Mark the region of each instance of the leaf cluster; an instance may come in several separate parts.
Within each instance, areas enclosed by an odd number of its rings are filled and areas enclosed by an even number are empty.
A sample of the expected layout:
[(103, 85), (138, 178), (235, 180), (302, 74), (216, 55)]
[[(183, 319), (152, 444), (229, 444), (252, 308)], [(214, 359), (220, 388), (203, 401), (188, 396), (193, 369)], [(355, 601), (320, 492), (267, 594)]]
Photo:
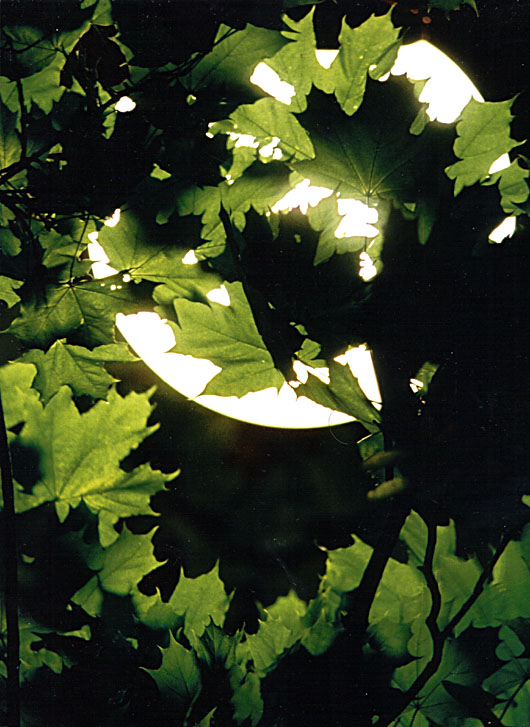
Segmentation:
[[(459, 243), (466, 265), (489, 246), (482, 227), (469, 223), (455, 243), (455, 233), (465, 214), (450, 213), (471, 188), (478, 202), (473, 214), (482, 221), (514, 215), (521, 227), (528, 213), (528, 168), (510, 134), (512, 101), (468, 104), (455, 125), (430, 123), (409, 79), (386, 77), (404, 40), (390, 13), (372, 16), (354, 28), (342, 20), (338, 53), (328, 69), (316, 62), (315, 4), (292, 0), (269, 5), (220, 2), (165, 6), (109, 0), (31, 3), (19, 19), (19, 3), (9, 1), (0, 33), (0, 297), (3, 341), (19, 347), (16, 361), (1, 360), (0, 387), (12, 465), (20, 552), (15, 553), (20, 573), (20, 650), (24, 724), (41, 725), (50, 689), (60, 696), (55, 723), (69, 725), (82, 718), (93, 679), (95, 724), (145, 724), (147, 719), (183, 725), (324, 723), (330, 714), (363, 714), (376, 725), (477, 727), (478, 723), (520, 727), (529, 706), (530, 533), (527, 526), (500, 537), (481, 557), (461, 557), (453, 523), (437, 526), (424, 510), (407, 514), (396, 549), (387, 555), (372, 594), (366, 584), (382, 549), (355, 536), (351, 546), (326, 551), (326, 565), (316, 594), (308, 602), (292, 591), (262, 611), (258, 630), (225, 628), (231, 599), (216, 567), (194, 578), (181, 571), (174, 589), (163, 595), (156, 578), (164, 564), (156, 550), (157, 513), (152, 502), (178, 474), (128, 464), (129, 455), (152, 433), (150, 392), (122, 394), (108, 366), (136, 360), (115, 329), (116, 314), (154, 310), (169, 321), (177, 353), (211, 361), (220, 369), (204, 393), (232, 397), (293, 382), (295, 363), (329, 370), (329, 384), (312, 373), (296, 393), (356, 418), (374, 438), (360, 447), (381, 450), (386, 420), (364, 393), (354, 373), (334, 358), (360, 343), (408, 347), (413, 337), (379, 313), (380, 287), (357, 276), (362, 255), (368, 254), (384, 279), (404, 249), (394, 230), (404, 230), (411, 260), (445, 262)], [(256, 70), (263, 63), (280, 77), (290, 103), (272, 97), (257, 83)], [(287, 196), (306, 180), (326, 193), (303, 214)], [(348, 231), (344, 211), (362, 202), (376, 221), (375, 230)], [(99, 279), (92, 258), (96, 235), (114, 272)], [(2, 614), (0, 675), (5, 682), (4, 648), (11, 637)], [(353, 605), (364, 597), (368, 629), (360, 629)], [(491, 164), (502, 154), (512, 154), (507, 168), (491, 173)], [(439, 344), (409, 355), (420, 367)], [(316, 694), (314, 701), (285, 699), (296, 671), (292, 694)], [(230, 304), (213, 301), (208, 294), (222, 286)], [(423, 298), (411, 302), (413, 316), (433, 304)], [(135, 102), (134, 111), (120, 112), (118, 102), (125, 96)], [(428, 6), (450, 11), (463, 3), (439, 1)], [(359, 685), (339, 706), (335, 697), (348, 692), (350, 682)], [(484, 656), (478, 662), (475, 644), (483, 642)], [(120, 209), (118, 225), (104, 224)], [(314, 675), (328, 675), (316, 689)]]

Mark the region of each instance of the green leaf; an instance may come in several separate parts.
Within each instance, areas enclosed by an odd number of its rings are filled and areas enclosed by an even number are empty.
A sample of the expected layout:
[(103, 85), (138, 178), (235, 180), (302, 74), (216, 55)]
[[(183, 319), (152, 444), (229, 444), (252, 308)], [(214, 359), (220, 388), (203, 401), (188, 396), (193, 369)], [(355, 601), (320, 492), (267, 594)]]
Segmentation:
[(91, 579), (72, 596), (70, 600), (77, 605), (84, 609), (84, 611), (93, 617), (97, 617), (101, 615), (102, 611), (104, 596), (99, 583), (97, 575), (94, 575)]
[(65, 384), (71, 388), (75, 396), (88, 395), (97, 399), (105, 399), (110, 386), (114, 383), (115, 379), (105, 371), (103, 364), (110, 362), (130, 362), (137, 359), (130, 351), (125, 343), (110, 344), (96, 347), (92, 350), (79, 346), (72, 346), (60, 340), (54, 343), (46, 353), (37, 349), (26, 352), (19, 360), (36, 365), (37, 369), (37, 375), (34, 386), (41, 394), (42, 400), (46, 402)]
[(264, 621), (260, 621), (257, 633), (248, 635), (245, 642), (241, 643), (236, 652), (241, 659), (245, 654), (247, 659), (251, 659), (255, 672), (262, 676), (272, 669), (283, 652), (294, 644), (297, 639), (284, 625), (281, 620), (269, 617)]
[(187, 716), (200, 693), (202, 688), (200, 671), (194, 654), (179, 643), (170, 631), (169, 640), (169, 647), (162, 650), (162, 663), (158, 669), (145, 669), (154, 679), (163, 698), (165, 704), (171, 712), (173, 720), (179, 715)]
[(27, 25), (20, 25), (3, 29), (7, 37), (3, 39), (2, 48), (3, 73), (13, 79), (26, 77), (41, 71), (53, 61), (57, 54), (52, 37), (43, 30)]
[(5, 227), (0, 229), (0, 252), (9, 256), (15, 256), (19, 254), (21, 250), (21, 242), (19, 238), (15, 236), (9, 228)]
[(17, 132), (18, 119), (16, 114), (11, 112), (0, 100), (0, 169), (3, 169), (20, 160), (21, 156), (21, 145), (19, 136)]
[(525, 651), (525, 647), (517, 635), (512, 629), (505, 625), (499, 629), (499, 636), (500, 642), (495, 652), (497, 657), (505, 661), (509, 661), (522, 655)]
[(454, 144), (454, 153), (460, 160), (445, 169), (447, 176), (455, 182), (454, 195), (458, 195), (465, 186), (470, 186), (487, 178), (491, 165), (502, 155), (521, 143), (510, 138), (510, 124), (513, 117), (510, 110), (515, 99), (499, 102), (481, 102), (471, 99), (462, 113), (457, 126), (457, 137)]
[(184, 617), (184, 634), (190, 638), (193, 634), (200, 638), (209, 622), (222, 626), (230, 601), (223, 584), (219, 577), (219, 567), (217, 563), (212, 570), (195, 578), (187, 578), (182, 571), (178, 583), (168, 603), (177, 615)]
[(40, 477), (31, 494), (20, 499), (24, 510), (46, 502), (54, 502), (60, 520), (64, 520), (70, 509), (84, 502), (90, 511), (98, 515), (100, 540), (104, 548), (116, 540), (118, 535), (114, 528), (119, 518), (145, 514), (153, 515), (149, 502), (152, 495), (164, 488), (164, 483), (175, 476), (152, 470), (147, 464), (128, 473), (119, 468), (120, 461), (149, 434), (154, 431), (154, 427), (146, 427), (146, 422), (152, 410), (148, 394), (131, 393), (123, 399), (113, 390), (109, 391), (108, 400), (98, 402), (84, 414), (79, 413), (72, 400), (72, 393), (68, 387), (62, 386), (45, 407), (33, 407), (19, 436), (21, 446), (36, 450), (40, 455)]
[(187, 277), (197, 277), (201, 268), (182, 264), (182, 259), (188, 250), (196, 245), (196, 240), (187, 238), (185, 229), (180, 230), (176, 225), (158, 225), (144, 214), (131, 210), (121, 214), (119, 223), (114, 227), (103, 226), (98, 235), (98, 240), (103, 247), (110, 261), (110, 265), (121, 272), (125, 272), (134, 280), (146, 280), (171, 284)]
[(370, 431), (379, 431), (378, 423), (381, 419), (378, 411), (368, 399), (362, 390), (357, 379), (352, 373), (348, 365), (344, 366), (335, 361), (329, 363), (330, 383), (326, 385), (317, 377), (310, 373), (307, 382), (296, 389), (297, 396), (306, 396), (321, 405), (348, 414), (361, 422)]
[(480, 15), (476, 4), (476, 0), (428, 0), (428, 5), (429, 9), (436, 8), (445, 11), (447, 15), (450, 11), (460, 10), (465, 5), (469, 6), (474, 10), (477, 15)]
[(50, 114), (54, 104), (60, 100), (66, 89), (60, 82), (60, 75), (64, 62), (64, 58), (61, 53), (56, 53), (50, 63), (40, 71), (22, 79), (22, 86), (26, 108), (30, 111), (32, 103), (38, 107), (46, 114)]
[(351, 29), (344, 18), (339, 40), (341, 44), (338, 56), (333, 62), (330, 71), (333, 75), (334, 93), (344, 112), (349, 115), (354, 114), (359, 108), (363, 100), (365, 90), (367, 74), (373, 79), (377, 79), (389, 72), (395, 61), (400, 46), (399, 29), (393, 26), (390, 11), (386, 15), (380, 16), (373, 15), (360, 26)]
[(260, 689), (260, 677), (254, 672), (246, 672), (239, 668), (234, 668), (231, 673), (230, 679), (233, 692), (232, 703), (234, 706), (234, 719), (238, 725), (242, 725), (250, 721), (251, 727), (256, 727), (263, 715), (264, 707)]
[(106, 550), (103, 566), (98, 573), (98, 577), (101, 588), (109, 592), (122, 597), (131, 594), (145, 575), (162, 564), (153, 555), (152, 537), (155, 529), (143, 535), (133, 534), (124, 527), (118, 539)]
[(46, 288), (42, 297), (38, 296), (22, 304), (20, 314), (11, 325), (9, 331), (29, 345), (45, 347), (57, 339), (77, 332), (80, 338), (89, 345), (114, 343), (114, 329), (116, 312), (132, 312), (134, 308), (134, 290), (124, 283), (122, 276), (117, 275), (100, 281), (51, 285)]
[(259, 143), (259, 149), (271, 142), (274, 137), (279, 138), (278, 146), (289, 159), (302, 160), (314, 158), (314, 150), (309, 136), (299, 123), (296, 117), (288, 109), (286, 105), (273, 98), (263, 98), (252, 104), (240, 105), (230, 116), (236, 132), (254, 136)]
[(305, 17), (298, 21), (285, 16), (284, 23), (290, 29), (281, 33), (289, 42), (271, 58), (266, 59), (266, 65), (273, 69), (279, 76), (282, 81), (290, 83), (296, 89), (296, 95), (291, 98), (290, 107), (295, 112), (304, 111), (307, 104), (306, 97), (313, 85), (322, 90), (328, 92), (333, 92), (333, 74), (324, 69), (317, 60), (316, 55), (317, 45), (313, 26), (314, 7)]
[(266, 347), (253, 319), (252, 313), (241, 283), (236, 282), (225, 284), (230, 298), (230, 307), (213, 302), (208, 305), (178, 298), (173, 302), (179, 325), (171, 324), (175, 334), (176, 345), (173, 351), (211, 361), (222, 369), (208, 384), (203, 393), (227, 396), (242, 396), (250, 391), (257, 391), (270, 387), (280, 388), (284, 382), (282, 374), (276, 369), (271, 355)]
[[(250, 77), (256, 64), (264, 59), (274, 55), (286, 42), (279, 33), (263, 28), (259, 28), (248, 24), (242, 31), (232, 32), (214, 47), (182, 80), (186, 88), (193, 93), (209, 87), (221, 86), (224, 90), (228, 84), (233, 93), (251, 90)], [(224, 25), (220, 25), (217, 38), (223, 37), (230, 29)]]
[(14, 291), (23, 285), (23, 281), (17, 280), (1, 275), (0, 276), (0, 300), (5, 302), (9, 308), (16, 304), (20, 299), (19, 295)]
[(26, 420), (29, 412), (35, 410), (39, 413), (38, 392), (31, 387), (36, 374), (36, 367), (29, 363), (23, 363), (16, 361), (0, 367), (0, 388), (6, 428), (9, 429)]
[(498, 185), (501, 198), (501, 205), (504, 211), (508, 214), (514, 213), (518, 214), (520, 211), (519, 205), (523, 204), (528, 198), (530, 192), (527, 180), (530, 173), (528, 169), (525, 169), (520, 166), (518, 160), (514, 160), (510, 165), (500, 173), (500, 177)]

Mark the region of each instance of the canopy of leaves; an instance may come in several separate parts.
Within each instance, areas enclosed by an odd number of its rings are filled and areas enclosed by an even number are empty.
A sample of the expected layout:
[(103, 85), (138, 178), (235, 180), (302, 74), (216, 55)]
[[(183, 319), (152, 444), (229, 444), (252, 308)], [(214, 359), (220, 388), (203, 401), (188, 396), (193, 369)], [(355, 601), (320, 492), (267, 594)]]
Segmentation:
[[(453, 523), (436, 526), (429, 509), (409, 513), (392, 556), (381, 558), (386, 525), (347, 546), (321, 550), (321, 579), (307, 600), (293, 590), (262, 609), (255, 630), (228, 626), (233, 601), (216, 565), (191, 574), (177, 568), (170, 586), (160, 584), (181, 554), (162, 555), (154, 519), (171, 475), (153, 469), (136, 450), (157, 426), (149, 426), (151, 392), (122, 394), (106, 365), (125, 367), (135, 359), (115, 332), (115, 314), (157, 309), (171, 320), (178, 353), (212, 361), (220, 369), (203, 393), (236, 397), (285, 384), (296, 360), (329, 368), (329, 385), (312, 374), (296, 393), (357, 418), (375, 436), (361, 446), (363, 456), (381, 448), (395, 424), (386, 392), (382, 416), (365, 396), (355, 376), (332, 357), (366, 338), (394, 362), (403, 349), (399, 311), (381, 320), (365, 302), (397, 271), (402, 281), (416, 264), (423, 275), (434, 260), (443, 287), (451, 284), (456, 249), (469, 267), (488, 244), (481, 221), (512, 213), (521, 227), (528, 212), (528, 160), (512, 156), (506, 169), (490, 173), (492, 163), (521, 144), (511, 136), (513, 101), (468, 103), (456, 125), (430, 124), (408, 79), (383, 81), (406, 37), (395, 23), (400, 8), (353, 23), (354, 10), (335, 21), (338, 55), (328, 69), (317, 62), (322, 17), (345, 4), (285, 2), (132, 3), (121, 0), (21, 2), (6, 0), (0, 42), (0, 283), (2, 342), (15, 347), (19, 359), (0, 368), (0, 388), (15, 485), (20, 552), (2, 554), (19, 562), (22, 677), (27, 686), (24, 725), (44, 725), (53, 691), (58, 724), (74, 724), (86, 717), (87, 693), (94, 706), (94, 723), (109, 724), (283, 724), (287, 718), (306, 724), (333, 722), (333, 710), (351, 689), (373, 662), (379, 681), (366, 692), (374, 702), (366, 710), (359, 695), (354, 714), (379, 725), (476, 727), (477, 723), (522, 727), (529, 710), (530, 533), (519, 510), (511, 537), (500, 538), (504, 522), (499, 514), (496, 545), (465, 557)], [(296, 720), (305, 706), (268, 691), (274, 671), (309, 662), (313, 670), (306, 685), (303, 670), (294, 669), (304, 697), (331, 709)], [(338, 231), (345, 200), (366, 203), (377, 215), (376, 236)], [(325, 197), (303, 213), (272, 212), (294, 186), (307, 179)], [(285, 104), (250, 81), (259, 62), (277, 74), (292, 96)], [(441, 315), (451, 319), (459, 292), (450, 287), (451, 308), (422, 294), (429, 284), (409, 289), (413, 313), (441, 306)], [(96, 231), (116, 275), (98, 280), (88, 253)], [(473, 191), (473, 218), (458, 235), (450, 184), (460, 201)], [(366, 283), (357, 276), (360, 253), (371, 255), (384, 282)], [(474, 1), (430, 0), (427, 11), (451, 12)], [(5, 642), (12, 638), (2, 616), (0, 627), (0, 677), (6, 676)], [(368, 625), (350, 627), (370, 585)], [(207, 294), (223, 285), (231, 304), (214, 303)], [(132, 112), (120, 113), (115, 104), (125, 95), (137, 104)], [(493, 211), (487, 187), (497, 186), (499, 203)], [(114, 228), (103, 223), (118, 208), (122, 218)], [(391, 229), (397, 217), (416, 223), (397, 230)], [(403, 248), (408, 267), (395, 263)], [(343, 475), (357, 481), (349, 463)]]

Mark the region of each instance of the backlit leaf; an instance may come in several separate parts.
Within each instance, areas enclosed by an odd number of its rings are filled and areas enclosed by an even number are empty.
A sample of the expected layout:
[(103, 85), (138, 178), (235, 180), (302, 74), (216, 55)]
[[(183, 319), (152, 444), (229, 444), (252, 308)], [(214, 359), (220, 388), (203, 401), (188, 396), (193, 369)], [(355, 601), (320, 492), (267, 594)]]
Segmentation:
[(339, 39), (341, 44), (339, 53), (330, 70), (334, 76), (334, 92), (345, 114), (351, 115), (357, 111), (362, 103), (368, 72), (373, 79), (379, 78), (389, 71), (394, 63), (400, 44), (398, 39), (399, 29), (394, 27), (390, 13), (382, 16), (372, 16), (360, 26), (352, 29), (344, 19)]
[(125, 596), (131, 594), (136, 586), (144, 576), (160, 564), (153, 555), (152, 537), (154, 530), (142, 535), (134, 534), (124, 527), (119, 537), (105, 552), (105, 557), (102, 569), (98, 573), (98, 578), (102, 589), (119, 596)]
[(9, 308), (16, 304), (20, 299), (19, 295), (15, 291), (23, 285), (23, 281), (17, 280), (1, 275), (0, 276), (0, 300), (5, 302)]
[(219, 627), (223, 624), (225, 615), (228, 608), (230, 599), (226, 594), (223, 583), (219, 577), (218, 563), (211, 571), (195, 578), (187, 578), (182, 572), (175, 590), (169, 600), (169, 604), (176, 614), (184, 617), (184, 634), (188, 636), (193, 632), (197, 637), (201, 637), (210, 620)]
[(61, 340), (57, 340), (46, 352), (36, 349), (27, 352), (21, 357), (22, 361), (35, 364), (38, 372), (34, 385), (40, 392), (45, 403), (57, 392), (61, 385), (66, 384), (71, 388), (75, 396), (88, 395), (94, 398), (104, 399), (114, 378), (106, 372), (103, 364), (109, 362), (128, 362), (136, 360), (125, 344), (121, 343), (99, 346), (92, 350), (79, 346), (73, 346), (65, 343)]
[(310, 373), (307, 382), (296, 389), (297, 396), (305, 396), (328, 408), (346, 413), (358, 420), (370, 431), (378, 431), (379, 428), (377, 424), (380, 420), (380, 413), (367, 398), (349, 367), (333, 361), (329, 364), (330, 378), (330, 384), (325, 384), (317, 377)]
[(183, 299), (176, 299), (173, 304), (179, 325), (172, 324), (176, 340), (175, 352), (186, 354), (202, 359), (208, 359), (222, 369), (206, 387), (203, 393), (227, 396), (242, 396), (250, 391), (257, 391), (271, 387), (280, 388), (284, 382), (282, 374), (276, 369), (271, 355), (264, 343), (255, 323), (241, 283), (236, 282), (225, 284), (230, 298), (230, 306), (225, 306), (218, 303), (203, 304)]
[(132, 392), (124, 399), (111, 389), (107, 401), (98, 402), (84, 414), (80, 414), (73, 403), (71, 390), (63, 385), (47, 405), (39, 409), (32, 407), (18, 441), (24, 446), (39, 453), (40, 478), (24, 505), (24, 509), (46, 502), (54, 502), (60, 520), (65, 519), (70, 509), (76, 507), (82, 502), (98, 516), (100, 541), (106, 547), (115, 541), (118, 535), (113, 526), (122, 517), (153, 513), (150, 507), (150, 496), (164, 488), (164, 482), (173, 477), (153, 470), (146, 464), (128, 473), (119, 468), (120, 461), (154, 429), (145, 425), (152, 409), (147, 395)]
[(491, 165), (502, 155), (506, 153), (520, 143), (510, 138), (510, 125), (512, 118), (511, 109), (514, 99), (500, 102), (481, 102), (471, 99), (463, 111), (457, 126), (457, 137), (454, 144), (454, 153), (460, 160), (445, 169), (446, 173), (449, 178), (455, 181), (454, 195), (458, 195), (464, 187), (472, 185), (483, 180), (488, 176)]

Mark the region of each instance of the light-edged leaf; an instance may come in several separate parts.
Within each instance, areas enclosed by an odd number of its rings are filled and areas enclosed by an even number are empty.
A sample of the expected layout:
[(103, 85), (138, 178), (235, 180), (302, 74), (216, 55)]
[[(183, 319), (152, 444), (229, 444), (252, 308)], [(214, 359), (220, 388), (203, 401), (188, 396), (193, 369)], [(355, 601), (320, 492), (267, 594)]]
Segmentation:
[(329, 365), (330, 381), (327, 385), (319, 378), (310, 373), (307, 382), (296, 389), (297, 396), (306, 396), (319, 404), (328, 408), (346, 413), (362, 423), (369, 431), (374, 432), (379, 430), (378, 423), (380, 419), (380, 413), (368, 399), (362, 390), (357, 379), (353, 374), (348, 365), (344, 366), (335, 361), (331, 361)]
[(520, 205), (525, 203), (529, 196), (529, 188), (527, 179), (530, 173), (528, 169), (521, 167), (518, 160), (514, 160), (506, 169), (502, 170), (498, 183), (499, 192), (501, 196), (501, 205), (504, 211), (508, 214), (514, 213), (520, 214)]
[(72, 401), (72, 391), (63, 385), (46, 406), (33, 407), (19, 436), (20, 444), (39, 453), (40, 478), (30, 495), (20, 495), (20, 508), (27, 509), (46, 502), (54, 502), (59, 519), (64, 521), (71, 508), (75, 508), (82, 502), (98, 516), (100, 541), (105, 548), (119, 537), (113, 526), (122, 517), (144, 514), (154, 515), (149, 505), (151, 496), (164, 488), (164, 483), (173, 477), (151, 469), (147, 464), (129, 472), (120, 469), (119, 462), (135, 447), (153, 431), (155, 427), (147, 427), (146, 422), (152, 410), (148, 394), (131, 393), (123, 398), (111, 389), (107, 401), (100, 401), (81, 415)]
[(462, 113), (456, 127), (457, 131), (457, 137), (454, 143), (454, 153), (460, 160), (445, 169), (447, 175), (450, 179), (455, 181), (454, 194), (458, 195), (464, 187), (473, 185), (487, 178), (491, 166), (499, 157), (508, 152), (520, 143), (510, 137), (510, 125), (513, 118), (511, 111), (514, 99), (500, 102), (481, 102), (471, 99)]
[(201, 359), (207, 359), (223, 369), (207, 385), (203, 393), (227, 396), (242, 396), (250, 391), (257, 391), (271, 387), (280, 388), (284, 382), (284, 376), (274, 367), (274, 362), (255, 324), (252, 313), (241, 283), (226, 283), (226, 289), (230, 298), (230, 305), (226, 306), (216, 303), (205, 304), (177, 298), (173, 303), (179, 325), (171, 324), (175, 334), (176, 344), (174, 351)]
[(190, 226), (183, 223), (179, 224), (159, 225), (143, 211), (129, 210), (123, 212), (117, 225), (113, 227), (103, 226), (98, 235), (98, 240), (105, 250), (111, 266), (123, 273), (127, 273), (133, 280), (146, 280), (171, 283), (173, 279), (185, 278), (187, 273), (191, 276), (197, 275), (192, 266), (182, 265), (182, 259), (188, 250), (197, 245), (198, 240), (190, 236)]
[(64, 340), (58, 340), (45, 352), (36, 348), (23, 354), (20, 360), (26, 362), (35, 364), (37, 368), (37, 375), (34, 386), (41, 393), (42, 401), (47, 402), (64, 383), (71, 388), (75, 396), (88, 395), (97, 399), (102, 399), (106, 398), (109, 388), (115, 380), (105, 369), (103, 364), (113, 362), (129, 362), (137, 360), (124, 343), (118, 343), (99, 346), (91, 350), (84, 347), (66, 344)]
[(310, 138), (293, 113), (291, 113), (286, 105), (273, 98), (263, 98), (254, 103), (239, 106), (230, 116), (237, 133), (248, 134), (255, 137), (259, 144), (260, 148), (271, 142), (274, 137), (279, 139), (278, 146), (289, 159), (304, 160), (314, 158), (314, 150)]

